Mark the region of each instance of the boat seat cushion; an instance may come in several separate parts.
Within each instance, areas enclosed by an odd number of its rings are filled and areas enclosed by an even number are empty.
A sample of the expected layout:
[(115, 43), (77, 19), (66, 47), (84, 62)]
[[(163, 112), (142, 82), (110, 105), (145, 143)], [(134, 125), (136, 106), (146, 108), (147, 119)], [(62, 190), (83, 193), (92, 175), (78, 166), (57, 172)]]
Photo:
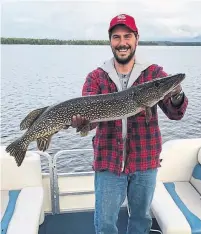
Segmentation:
[(198, 163), (194, 168), (192, 176), (190, 180), (190, 182), (200, 194), (201, 197), (201, 164)]
[(191, 183), (200, 194), (201, 196), (201, 148), (198, 153), (198, 162), (195, 166), (193, 171), (192, 176), (190, 180)]
[(18, 196), (20, 192), (20, 190), (13, 190), (11, 191), (1, 191), (1, 234), (6, 234), (7, 232), (8, 226), (13, 215), (15, 208), (16, 202), (18, 198)]
[(6, 234), (15, 234), (17, 229), (17, 233), (24, 234), (38, 234), (39, 227), (41, 214), (43, 210), (42, 211), (43, 205), (43, 195), (44, 197), (43, 188), (41, 187), (27, 187), (22, 189), (17, 198), (13, 214), (8, 225)]
[(201, 202), (200, 195), (194, 187), (188, 182), (172, 182), (164, 183), (160, 180), (157, 184), (152, 204), (152, 211), (158, 222), (162, 230), (163, 234), (196, 234), (201, 233), (201, 211), (200, 213)]
[(200, 147), (198, 154), (198, 161), (201, 165), (201, 149)]

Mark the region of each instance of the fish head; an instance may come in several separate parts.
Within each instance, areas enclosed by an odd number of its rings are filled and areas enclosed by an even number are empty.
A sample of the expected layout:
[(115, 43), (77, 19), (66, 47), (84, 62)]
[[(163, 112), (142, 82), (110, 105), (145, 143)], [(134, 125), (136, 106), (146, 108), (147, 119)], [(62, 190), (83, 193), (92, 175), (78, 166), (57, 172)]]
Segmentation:
[(154, 81), (154, 85), (156, 88), (158, 93), (158, 97), (159, 95), (160, 99), (162, 99), (180, 84), (185, 78), (185, 74), (183, 73), (179, 73), (175, 75), (171, 75), (166, 77), (160, 78), (155, 82)]
[(174, 89), (185, 79), (185, 74), (183, 73), (178, 73), (178, 74), (166, 76), (167, 77), (157, 78), (151, 81), (143, 83), (139, 88), (137, 92), (138, 92), (138, 99), (139, 103), (143, 103), (141, 104), (145, 106), (150, 106), (150, 107), (154, 105), (161, 100)]

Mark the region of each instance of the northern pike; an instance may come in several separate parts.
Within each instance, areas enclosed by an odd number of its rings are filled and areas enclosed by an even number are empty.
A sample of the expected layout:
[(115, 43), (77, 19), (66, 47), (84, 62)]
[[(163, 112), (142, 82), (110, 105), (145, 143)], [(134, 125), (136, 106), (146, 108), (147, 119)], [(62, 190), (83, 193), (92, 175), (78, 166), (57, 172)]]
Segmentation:
[(63, 129), (66, 129), (71, 126), (72, 121), (72, 117), (79, 115), (86, 118), (87, 122), (82, 128), (76, 130), (85, 135), (90, 131), (90, 123), (96, 122), (109, 121), (126, 118), (135, 115), (145, 109), (147, 124), (151, 117), (151, 107), (158, 103), (161, 100), (185, 79), (185, 74), (181, 73), (177, 74), (159, 78), (134, 86), (122, 91), (106, 94), (102, 94), (78, 97), (53, 105), (33, 110), (24, 118), (20, 124), (20, 129), (23, 130), (27, 129), (27, 131), (19, 138), (9, 145), (7, 146), (6, 151), (10, 153), (11, 156), (14, 156), (17, 166), (21, 165), (23, 161), (29, 145), (32, 141), (37, 141), (37, 146), (39, 150), (44, 151), (48, 149), (51, 138), (54, 134)]

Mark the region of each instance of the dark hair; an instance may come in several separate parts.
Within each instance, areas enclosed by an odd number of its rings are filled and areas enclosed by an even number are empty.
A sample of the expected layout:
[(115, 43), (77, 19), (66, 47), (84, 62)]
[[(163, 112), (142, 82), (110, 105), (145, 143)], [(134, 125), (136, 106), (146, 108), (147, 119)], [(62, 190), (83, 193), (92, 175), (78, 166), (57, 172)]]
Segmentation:
[[(111, 38), (112, 32), (115, 27), (113, 28), (109, 31), (109, 40), (111, 40)], [(138, 34), (138, 32), (136, 31), (131, 31), (133, 32), (135, 37), (137, 38)], [(122, 26), (125, 26), (126, 28), (126, 26), (122, 24)], [(119, 25), (121, 25), (120, 23)]]

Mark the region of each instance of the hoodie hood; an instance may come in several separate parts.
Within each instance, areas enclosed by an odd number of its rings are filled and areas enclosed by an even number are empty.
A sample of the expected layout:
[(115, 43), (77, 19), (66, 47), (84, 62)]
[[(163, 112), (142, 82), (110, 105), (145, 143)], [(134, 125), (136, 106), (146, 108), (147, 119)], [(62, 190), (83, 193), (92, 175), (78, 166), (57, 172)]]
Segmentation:
[[(137, 79), (140, 76), (142, 71), (143, 71), (151, 65), (154, 64), (149, 62), (148, 62), (136, 55), (135, 59), (135, 63), (131, 73), (130, 76), (128, 83), (127, 88), (131, 87), (132, 85)], [(122, 89), (119, 77), (118, 76), (117, 72), (114, 66), (114, 58), (112, 58), (108, 60), (104, 62), (104, 63), (100, 68), (104, 70), (115, 84), (116, 84), (118, 91), (121, 91)]]

